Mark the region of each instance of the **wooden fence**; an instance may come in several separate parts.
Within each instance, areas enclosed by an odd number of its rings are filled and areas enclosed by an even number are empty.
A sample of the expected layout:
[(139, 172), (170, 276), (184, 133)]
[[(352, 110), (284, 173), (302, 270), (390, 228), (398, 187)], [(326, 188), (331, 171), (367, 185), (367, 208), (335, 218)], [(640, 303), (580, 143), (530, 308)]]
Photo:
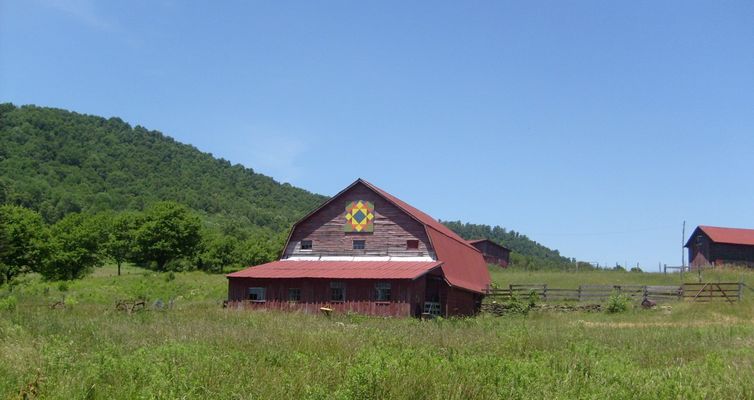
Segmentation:
[(487, 295), (494, 299), (508, 300), (514, 297), (525, 300), (532, 292), (542, 301), (605, 301), (614, 293), (619, 293), (633, 299), (658, 301), (677, 300), (706, 301), (725, 301), (732, 302), (741, 300), (743, 295), (743, 283), (712, 282), (714, 283), (687, 283), (677, 286), (633, 285), (581, 285), (577, 288), (554, 288), (544, 284), (512, 284), (505, 288), (495, 288), (488, 290)]

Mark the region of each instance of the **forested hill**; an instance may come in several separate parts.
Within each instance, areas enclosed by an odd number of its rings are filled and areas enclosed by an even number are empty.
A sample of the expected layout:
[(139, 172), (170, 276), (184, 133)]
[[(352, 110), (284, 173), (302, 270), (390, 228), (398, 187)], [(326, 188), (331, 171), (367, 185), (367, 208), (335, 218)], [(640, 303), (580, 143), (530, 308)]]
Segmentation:
[[(186, 206), (202, 215), (204, 220), (225, 233), (244, 239), (250, 235), (236, 235), (238, 230), (262, 228), (266, 231), (261, 237), (282, 236), (292, 223), (324, 201), (325, 197), (274, 180), (241, 165), (218, 159), (189, 145), (183, 144), (157, 131), (151, 131), (137, 125), (133, 127), (118, 118), (102, 118), (59, 109), (31, 106), (16, 106), (6, 103), (0, 105), (0, 204), (15, 204), (38, 211), (49, 225), (58, 221), (66, 215), (79, 212), (94, 214), (105, 211), (144, 210), (158, 201), (171, 200)], [(444, 222), (465, 238), (490, 238), (514, 249), (514, 261), (529, 263), (569, 262), (566, 258), (518, 233), (501, 228), (455, 222)]]
[(138, 126), (133, 127), (118, 118), (101, 118), (58, 109), (29, 106), (18, 107), (7, 103), (0, 106), (0, 202), (20, 205), (39, 211), (48, 222), (54, 222), (71, 212), (97, 212), (107, 210), (140, 210), (157, 201), (174, 200), (206, 215), (228, 216), (238, 223), (270, 228), (277, 231), (288, 229), (290, 224), (323, 201), (324, 197), (274, 180), (238, 164), (234, 165), (155, 131)]
[[(465, 223), (458, 221), (443, 221), (441, 222), (466, 240), (486, 238), (503, 245), (512, 250), (514, 256), (513, 263), (535, 263), (541, 266), (549, 266), (556, 267), (563, 264), (569, 264), (573, 262), (571, 259), (561, 256), (558, 250), (553, 250), (535, 241), (520, 233), (497, 226), (492, 227), (488, 225)], [(527, 257), (527, 259), (520, 259), (521, 256)]]

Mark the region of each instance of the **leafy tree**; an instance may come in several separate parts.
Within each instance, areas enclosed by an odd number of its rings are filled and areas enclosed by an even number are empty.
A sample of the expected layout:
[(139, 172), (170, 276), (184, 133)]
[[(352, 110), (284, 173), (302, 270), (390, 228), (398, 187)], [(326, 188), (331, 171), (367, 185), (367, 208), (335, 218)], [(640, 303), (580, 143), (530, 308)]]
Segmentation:
[(244, 267), (262, 264), (278, 259), (286, 238), (285, 231), (273, 236), (266, 237), (252, 237), (242, 242), (239, 247), (238, 256), (239, 254), (240, 267)]
[(103, 258), (100, 253), (101, 245), (105, 239), (95, 218), (82, 214), (69, 214), (51, 227), (50, 239), (48, 243), (49, 252), (40, 272), (47, 280), (69, 280), (82, 278), (96, 267), (101, 266)]
[(175, 259), (192, 257), (196, 252), (201, 239), (200, 232), (201, 225), (198, 217), (185, 206), (174, 202), (158, 202), (144, 213), (142, 225), (135, 232), (135, 241), (138, 252), (142, 260), (155, 263), (158, 270), (162, 271), (168, 262)]
[(233, 270), (239, 263), (239, 241), (235, 237), (212, 233), (205, 233), (201, 246), (201, 251), (197, 257), (197, 265), (200, 269), (211, 272), (218, 272), (222, 273), (225, 267), (231, 267)]
[(100, 226), (105, 240), (102, 244), (103, 255), (116, 262), (118, 274), (120, 277), (122, 263), (132, 258), (135, 250), (135, 233), (140, 224), (140, 217), (135, 213), (126, 212), (117, 214), (108, 213), (104, 214), (100, 217)]
[(44, 248), (47, 230), (39, 213), (19, 206), (9, 205), (1, 205), (0, 210), (0, 272), (4, 281), (9, 283), (18, 275), (39, 269), (44, 258)]

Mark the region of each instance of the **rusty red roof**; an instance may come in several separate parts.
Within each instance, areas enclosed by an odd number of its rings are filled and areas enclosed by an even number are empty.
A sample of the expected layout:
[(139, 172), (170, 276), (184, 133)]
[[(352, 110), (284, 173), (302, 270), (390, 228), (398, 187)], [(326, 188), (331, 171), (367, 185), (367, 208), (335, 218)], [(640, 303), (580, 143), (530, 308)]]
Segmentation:
[(360, 182), (370, 188), (424, 225), (438, 259), (443, 262), (442, 269), (448, 283), (452, 286), (484, 294), (491, 281), (488, 269), (481, 252), (439, 221), (368, 182), (359, 178), (356, 183)]
[[(749, 245), (754, 245), (754, 229), (731, 228), (707, 226), (698, 226), (697, 229), (705, 233), (713, 242), (730, 244)], [(695, 234), (692, 234), (685, 246), (688, 247)]]
[(312, 278), (335, 279), (415, 279), (442, 265), (440, 261), (304, 261), (280, 260), (252, 267), (225, 276), (229, 278)]
[(478, 250), (466, 242), (466, 241), (453, 231), (437, 220), (420, 210), (408, 204), (387, 192), (362, 179), (358, 179), (357, 182), (360, 182), (370, 188), (405, 212), (424, 225), (430, 227), (454, 240), (463, 244), (475, 250)]
[[(480, 293), (484, 293), (488, 287), (491, 281), (486, 262), (484, 260), (482, 253), (475, 248), (462, 241), (457, 241), (450, 237), (439, 232), (433, 228), (428, 227), (427, 232), (433, 244), (438, 259), (444, 262), (442, 269), (449, 284), (456, 287)], [(474, 249), (472, 252), (468, 247)]]

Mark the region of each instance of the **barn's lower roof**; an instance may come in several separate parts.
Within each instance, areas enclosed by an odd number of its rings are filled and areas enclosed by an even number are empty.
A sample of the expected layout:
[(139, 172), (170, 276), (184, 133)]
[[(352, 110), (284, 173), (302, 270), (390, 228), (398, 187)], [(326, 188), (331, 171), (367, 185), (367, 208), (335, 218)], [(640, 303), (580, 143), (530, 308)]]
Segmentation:
[(312, 278), (335, 279), (415, 279), (442, 265), (441, 261), (306, 261), (281, 260), (252, 267), (226, 275), (230, 278)]

